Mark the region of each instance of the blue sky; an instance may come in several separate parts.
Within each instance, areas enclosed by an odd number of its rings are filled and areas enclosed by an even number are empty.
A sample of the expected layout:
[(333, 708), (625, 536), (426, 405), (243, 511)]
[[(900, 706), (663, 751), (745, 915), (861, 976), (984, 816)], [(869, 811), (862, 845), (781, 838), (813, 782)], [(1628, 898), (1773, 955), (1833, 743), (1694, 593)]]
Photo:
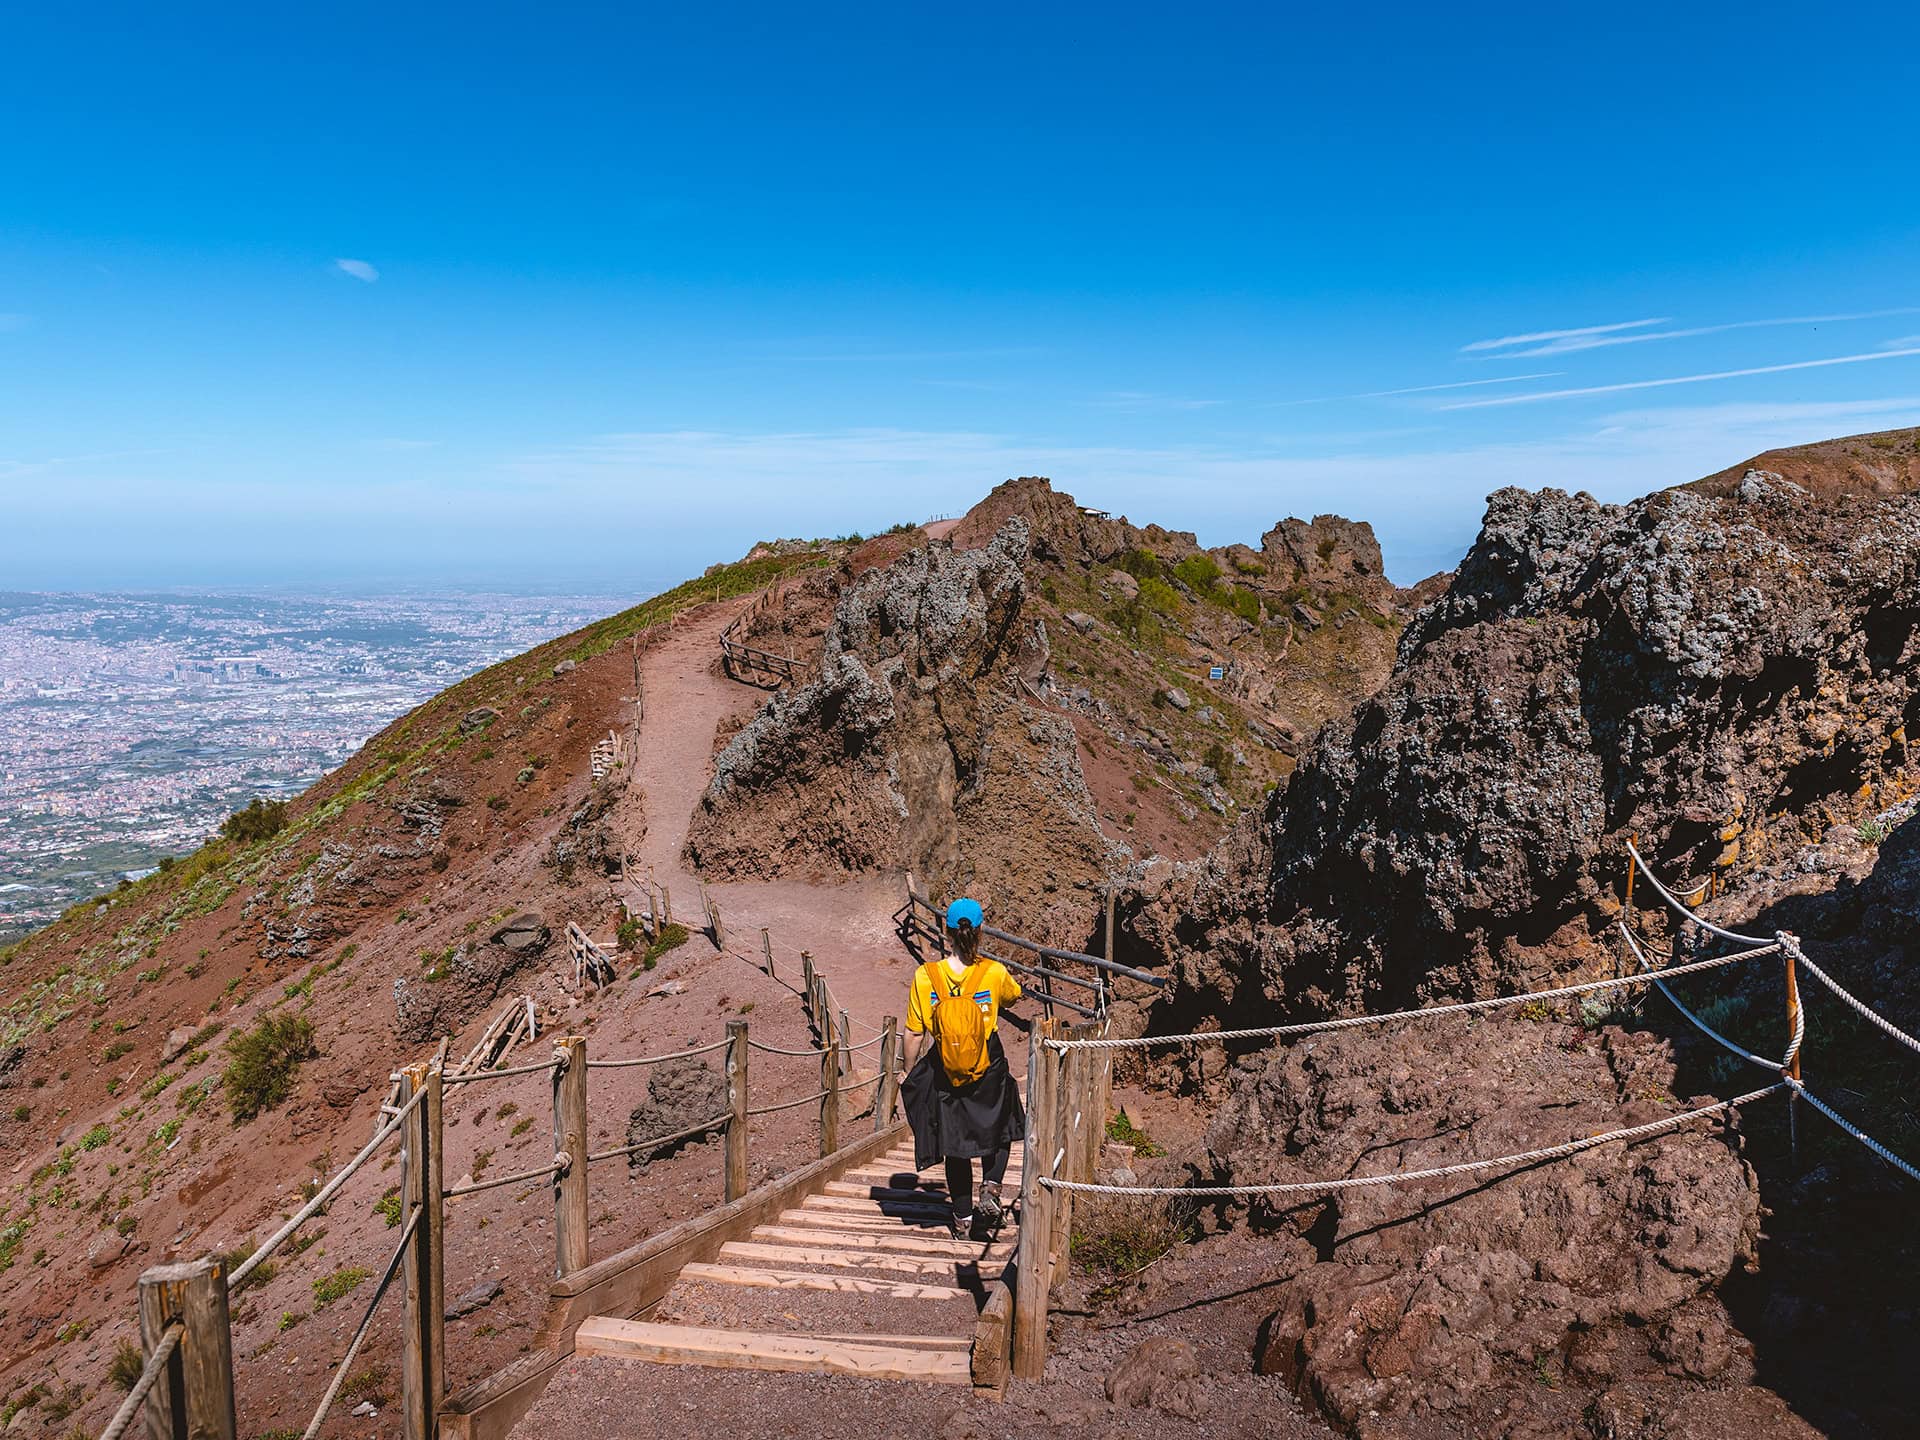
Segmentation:
[(830, 534), (961, 510), (1007, 475), (1046, 473), (1085, 502), (1225, 541), (1255, 538), (1282, 515), (1332, 511), (1372, 520), (1402, 581), (1453, 563), (1497, 485), (1562, 486), (1621, 500), (1786, 443), (1920, 422), (1920, 17), (1911, 5), (1411, 6), (755, 6), (61, 6), (0, 4), (0, 588), (313, 581), (505, 584), (643, 594), (772, 534)]

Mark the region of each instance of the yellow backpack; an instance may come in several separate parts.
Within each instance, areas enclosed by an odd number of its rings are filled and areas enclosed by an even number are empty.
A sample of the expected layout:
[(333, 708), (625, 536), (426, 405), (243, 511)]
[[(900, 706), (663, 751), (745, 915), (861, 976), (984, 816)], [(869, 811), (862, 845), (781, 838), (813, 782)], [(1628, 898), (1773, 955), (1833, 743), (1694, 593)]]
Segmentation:
[(991, 1001), (984, 1007), (977, 995), (978, 981), (984, 979), (986, 964), (977, 960), (955, 981), (942, 961), (932, 964), (947, 992), (939, 1001), (932, 1016), (941, 1061), (950, 1083), (957, 1086), (973, 1083), (983, 1075), (991, 1062), (989, 1053)]

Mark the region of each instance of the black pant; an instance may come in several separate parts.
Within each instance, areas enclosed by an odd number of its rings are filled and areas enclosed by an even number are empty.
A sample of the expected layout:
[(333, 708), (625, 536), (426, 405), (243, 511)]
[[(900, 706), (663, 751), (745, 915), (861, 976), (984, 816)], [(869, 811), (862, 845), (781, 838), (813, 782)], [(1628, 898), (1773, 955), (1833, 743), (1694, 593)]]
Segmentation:
[[(972, 1162), (970, 1157), (948, 1157), (944, 1160), (946, 1180), (953, 1213), (962, 1216), (971, 1215), (973, 1207)], [(981, 1159), (983, 1182), (997, 1184), (1002, 1181), (1008, 1168), (1010, 1157), (1010, 1146), (1003, 1146)]]

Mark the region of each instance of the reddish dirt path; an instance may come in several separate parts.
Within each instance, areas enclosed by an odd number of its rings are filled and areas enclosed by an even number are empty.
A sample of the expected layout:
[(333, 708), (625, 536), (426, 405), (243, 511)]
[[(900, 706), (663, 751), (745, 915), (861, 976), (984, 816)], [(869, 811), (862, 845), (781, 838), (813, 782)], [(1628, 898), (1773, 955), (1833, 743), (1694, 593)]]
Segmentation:
[[(766, 693), (726, 677), (719, 667), (719, 634), (742, 606), (733, 604), (703, 613), (642, 653), (642, 674), (647, 711), (640, 733), (634, 780), (645, 795), (646, 833), (627, 842), (643, 873), (671, 889), (676, 917), (699, 924), (698, 878), (687, 869), (682, 851), (693, 811), (711, 778), (715, 734), (723, 721), (752, 714)], [(761, 927), (768, 928), (776, 953), (776, 974), (798, 979), (800, 951), (809, 951), (853, 1021), (856, 1043), (878, 1029), (885, 1014), (901, 1015), (915, 962), (896, 935), (889, 916), (904, 899), (904, 876), (882, 875), (709, 883), (709, 892), (721, 910), (730, 949), (739, 956), (759, 957)], [(691, 943), (696, 953), (713, 954), (703, 935)]]

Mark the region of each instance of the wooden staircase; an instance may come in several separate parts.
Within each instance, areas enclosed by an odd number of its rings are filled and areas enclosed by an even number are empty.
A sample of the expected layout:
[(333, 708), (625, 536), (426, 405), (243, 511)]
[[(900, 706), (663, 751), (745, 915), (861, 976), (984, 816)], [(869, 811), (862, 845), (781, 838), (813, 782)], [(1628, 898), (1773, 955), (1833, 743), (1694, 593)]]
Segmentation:
[[(644, 1320), (597, 1315), (582, 1321), (574, 1337), (575, 1354), (741, 1369), (838, 1374), (953, 1384), (1003, 1381), (1010, 1294), (1001, 1280), (1017, 1246), (1017, 1215), (1012, 1212), (993, 1242), (956, 1241), (947, 1234), (948, 1200), (941, 1172), (915, 1173), (910, 1138), (878, 1160), (848, 1169), (741, 1239), (723, 1244), (714, 1260), (685, 1264), (667, 1294)], [(1019, 1191), (1021, 1155), (1018, 1145), (1002, 1191), (1010, 1208)], [(998, 1351), (991, 1357), (975, 1355), (977, 1346)]]

